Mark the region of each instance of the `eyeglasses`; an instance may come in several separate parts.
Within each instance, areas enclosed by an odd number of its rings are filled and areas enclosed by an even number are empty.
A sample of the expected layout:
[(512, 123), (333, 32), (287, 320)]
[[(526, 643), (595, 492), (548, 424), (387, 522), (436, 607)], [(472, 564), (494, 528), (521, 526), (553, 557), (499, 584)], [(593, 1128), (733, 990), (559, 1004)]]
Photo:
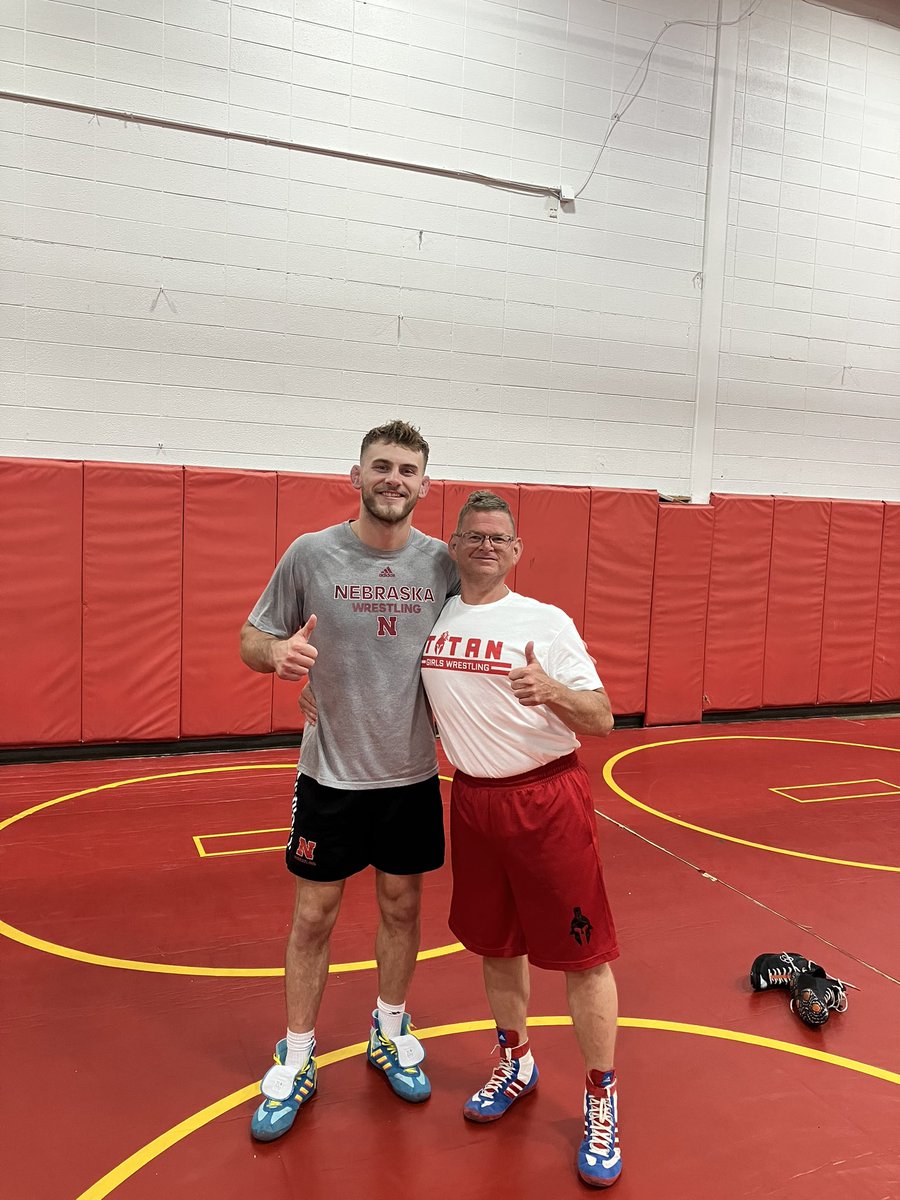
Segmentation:
[(473, 549), (481, 547), (487, 540), (495, 550), (503, 550), (516, 540), (515, 535), (490, 534), (475, 532), (464, 532), (456, 535), (465, 545)]

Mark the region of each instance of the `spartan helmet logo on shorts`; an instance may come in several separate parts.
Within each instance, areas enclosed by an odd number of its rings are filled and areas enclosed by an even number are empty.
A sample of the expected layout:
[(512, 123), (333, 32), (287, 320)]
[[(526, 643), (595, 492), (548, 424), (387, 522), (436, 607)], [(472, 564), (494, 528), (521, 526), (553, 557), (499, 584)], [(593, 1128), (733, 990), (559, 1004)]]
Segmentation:
[(593, 926), (589, 918), (583, 914), (580, 907), (574, 907), (572, 919), (569, 932), (579, 946), (589, 944), (593, 930)]

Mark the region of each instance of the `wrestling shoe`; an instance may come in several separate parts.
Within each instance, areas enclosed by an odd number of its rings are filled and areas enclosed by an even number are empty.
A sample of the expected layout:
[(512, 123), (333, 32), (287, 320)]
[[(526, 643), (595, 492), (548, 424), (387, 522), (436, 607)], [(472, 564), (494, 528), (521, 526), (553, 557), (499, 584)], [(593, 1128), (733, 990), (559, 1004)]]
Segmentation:
[(796, 953), (783, 952), (778, 954), (771, 953), (759, 955), (752, 964), (749, 975), (751, 987), (756, 991), (766, 990), (770, 988), (789, 988), (799, 973), (819, 969), (816, 964)]
[(605, 1074), (599, 1084), (593, 1083), (589, 1076), (586, 1082), (584, 1104), (584, 1138), (578, 1150), (577, 1163), (579, 1175), (582, 1181), (591, 1186), (599, 1188), (611, 1187), (620, 1176), (622, 1168), (618, 1131), (616, 1082), (615, 1073), (611, 1071)]
[(253, 1115), (250, 1128), (252, 1137), (256, 1140), (265, 1142), (275, 1140), (290, 1129), (301, 1106), (314, 1097), (317, 1084), (317, 1070), (314, 1056), (315, 1044), (306, 1064), (295, 1073), (284, 1065), (287, 1049), (286, 1038), (277, 1043), (274, 1054), (275, 1066), (269, 1069), (260, 1084), (260, 1090), (265, 1098)]
[(418, 1064), (425, 1059), (425, 1051), (419, 1040), (409, 1033), (411, 1022), (408, 1012), (403, 1014), (400, 1035), (392, 1040), (381, 1033), (376, 1010), (372, 1015), (372, 1025), (367, 1053), (367, 1061), (371, 1066), (384, 1072), (392, 1089), (400, 1098), (413, 1103), (425, 1101), (432, 1095), (430, 1082)]
[(505, 1032), (498, 1030), (499, 1045), (501, 1056), (499, 1063), (495, 1066), (490, 1078), (465, 1104), (463, 1110), (464, 1117), (474, 1122), (485, 1123), (500, 1119), (515, 1101), (533, 1091), (538, 1082), (539, 1076), (538, 1068), (532, 1059), (530, 1065), (523, 1068), (520, 1061), (529, 1051), (529, 1041), (511, 1048), (507, 1046)]
[(817, 967), (814, 971), (800, 972), (794, 979), (791, 985), (791, 1008), (808, 1027), (818, 1028), (828, 1020), (831, 1011), (842, 1013), (847, 1009), (848, 1003), (845, 988), (850, 985), (826, 975), (823, 968)]

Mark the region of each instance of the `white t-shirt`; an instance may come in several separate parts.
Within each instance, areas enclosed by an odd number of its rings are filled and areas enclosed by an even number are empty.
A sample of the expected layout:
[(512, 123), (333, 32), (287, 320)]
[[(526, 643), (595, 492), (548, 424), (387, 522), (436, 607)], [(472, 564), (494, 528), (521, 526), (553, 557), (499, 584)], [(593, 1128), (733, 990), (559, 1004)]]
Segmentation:
[(490, 604), (468, 605), (457, 596), (447, 602), (424, 648), (421, 674), (447, 757), (456, 768), (476, 777), (503, 778), (527, 772), (568, 754), (580, 746), (573, 732), (545, 705), (528, 707), (518, 703), (507, 677), (512, 669), (525, 666), (525, 646), (533, 640), (534, 653), (546, 673), (572, 690), (596, 690), (602, 686), (593, 662), (571, 618), (560, 609), (512, 592)]

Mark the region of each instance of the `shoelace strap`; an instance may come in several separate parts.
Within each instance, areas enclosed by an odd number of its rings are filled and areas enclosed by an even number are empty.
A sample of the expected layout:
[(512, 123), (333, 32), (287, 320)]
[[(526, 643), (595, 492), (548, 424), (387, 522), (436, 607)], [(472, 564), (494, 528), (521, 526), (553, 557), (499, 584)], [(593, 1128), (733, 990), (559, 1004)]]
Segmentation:
[(588, 1090), (586, 1094), (586, 1115), (588, 1140), (592, 1149), (606, 1157), (614, 1148), (615, 1134), (612, 1113), (612, 1101), (608, 1094), (599, 1096)]

